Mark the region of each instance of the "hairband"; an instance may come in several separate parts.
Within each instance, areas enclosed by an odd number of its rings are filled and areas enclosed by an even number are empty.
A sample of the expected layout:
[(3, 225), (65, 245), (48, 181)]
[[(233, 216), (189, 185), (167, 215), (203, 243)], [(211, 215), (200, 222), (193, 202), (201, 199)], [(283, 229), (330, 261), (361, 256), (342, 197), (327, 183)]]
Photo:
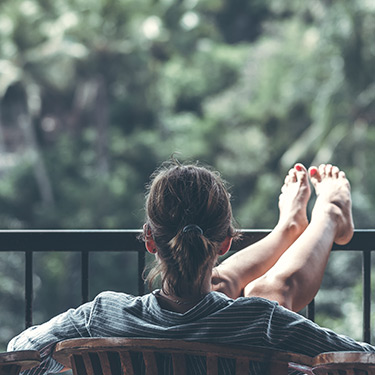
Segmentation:
[(196, 231), (200, 233), (202, 235), (203, 235), (203, 231), (202, 228), (195, 224), (188, 224), (190, 225), (186, 225), (183, 229), (183, 233), (186, 233), (192, 231)]

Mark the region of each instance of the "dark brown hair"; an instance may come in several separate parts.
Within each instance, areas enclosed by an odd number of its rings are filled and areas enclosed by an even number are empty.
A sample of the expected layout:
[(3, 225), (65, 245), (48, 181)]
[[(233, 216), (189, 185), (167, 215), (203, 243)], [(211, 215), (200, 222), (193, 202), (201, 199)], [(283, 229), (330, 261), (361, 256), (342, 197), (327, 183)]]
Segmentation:
[[(236, 231), (233, 225), (233, 220), (229, 194), (219, 174), (199, 165), (182, 165), (177, 162), (166, 163), (152, 175), (146, 201), (146, 221), (144, 237), (151, 234), (155, 242), (160, 260), (157, 266), (151, 270), (147, 278), (150, 285), (160, 273), (162, 280), (162, 284), (167, 283), (168, 289), (177, 296), (181, 296), (186, 293), (181, 286), (188, 283), (193, 291), (199, 291), (208, 267), (212, 267), (221, 243), (228, 237), (236, 237)], [(187, 225), (193, 225), (192, 230), (186, 230)]]

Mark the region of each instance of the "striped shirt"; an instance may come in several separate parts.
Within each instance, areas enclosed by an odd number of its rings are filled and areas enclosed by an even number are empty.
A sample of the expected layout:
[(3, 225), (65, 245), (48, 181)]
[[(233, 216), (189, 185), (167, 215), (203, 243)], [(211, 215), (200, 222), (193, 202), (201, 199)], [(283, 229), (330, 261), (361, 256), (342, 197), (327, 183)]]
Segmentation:
[[(23, 372), (30, 375), (43, 374), (60, 371), (63, 367), (52, 358), (51, 354), (56, 343), (66, 339), (88, 337), (166, 338), (218, 343), (262, 346), (314, 356), (325, 351), (375, 351), (375, 347), (335, 333), (330, 330), (322, 328), (302, 316), (280, 306), (275, 302), (256, 297), (247, 298), (243, 297), (234, 300), (219, 292), (209, 292), (195, 307), (184, 313), (172, 312), (161, 308), (154, 293), (141, 296), (132, 296), (128, 294), (111, 292), (103, 292), (92, 301), (57, 316), (43, 324), (29, 328), (11, 341), (8, 346), (8, 351), (29, 349), (40, 350), (42, 363), (39, 367)], [(249, 372), (253, 374), (262, 374), (255, 367)], [(191, 373), (200, 374), (199, 369)]]

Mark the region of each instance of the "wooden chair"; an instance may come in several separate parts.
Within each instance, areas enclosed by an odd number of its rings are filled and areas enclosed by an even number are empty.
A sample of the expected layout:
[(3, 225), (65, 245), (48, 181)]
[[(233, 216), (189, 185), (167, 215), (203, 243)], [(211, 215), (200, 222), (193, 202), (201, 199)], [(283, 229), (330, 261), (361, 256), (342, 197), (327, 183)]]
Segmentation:
[(319, 355), (314, 358), (314, 364), (313, 373), (317, 375), (375, 375), (375, 353), (363, 352), (327, 352)]
[(38, 351), (32, 350), (25, 350), (23, 351), (18, 351), (6, 352), (0, 353), (0, 375), (14, 375), (19, 374), (19, 372), (36, 366), (40, 363), (41, 359)]
[(312, 374), (310, 365), (312, 358), (307, 356), (291, 353), (282, 352), (263, 348), (249, 348), (232, 345), (210, 344), (206, 343), (176, 340), (111, 338), (68, 339), (57, 344), (54, 353), (54, 358), (68, 368), (72, 368), (74, 375), (163, 375), (167, 374), (182, 375), (202, 374), (213, 375), (218, 375), (220, 366), (228, 366), (232, 368), (225, 374), (242, 375), (249, 375), (249, 362), (257, 362), (263, 365), (262, 375), (287, 375), (289, 366), (301, 370), (308, 374)]

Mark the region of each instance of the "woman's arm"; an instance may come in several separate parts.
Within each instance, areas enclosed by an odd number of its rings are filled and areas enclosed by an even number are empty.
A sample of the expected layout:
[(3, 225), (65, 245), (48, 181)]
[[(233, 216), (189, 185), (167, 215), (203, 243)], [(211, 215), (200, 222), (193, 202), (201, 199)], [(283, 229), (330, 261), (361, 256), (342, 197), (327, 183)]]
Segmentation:
[(219, 265), (213, 269), (212, 278), (212, 289), (223, 293), (234, 299), (244, 295), (244, 289), (248, 284), (262, 276), (271, 268), (272, 268), (282, 255), (293, 243), (299, 235), (297, 228), (290, 228), (278, 226), (264, 238), (256, 243), (241, 250), (232, 255)]
[(33, 375), (60, 372), (64, 370), (64, 366), (54, 360), (52, 354), (55, 344), (60, 341), (71, 338), (85, 337), (89, 337), (88, 324), (93, 303), (89, 302), (75, 309), (71, 309), (53, 318), (49, 321), (40, 325), (31, 327), (24, 331), (9, 342), (7, 351), (22, 350), (26, 350), (30, 349), (39, 351), (42, 359), (41, 364), (36, 368), (24, 371), (23, 374), (27, 375), (32, 373)]

